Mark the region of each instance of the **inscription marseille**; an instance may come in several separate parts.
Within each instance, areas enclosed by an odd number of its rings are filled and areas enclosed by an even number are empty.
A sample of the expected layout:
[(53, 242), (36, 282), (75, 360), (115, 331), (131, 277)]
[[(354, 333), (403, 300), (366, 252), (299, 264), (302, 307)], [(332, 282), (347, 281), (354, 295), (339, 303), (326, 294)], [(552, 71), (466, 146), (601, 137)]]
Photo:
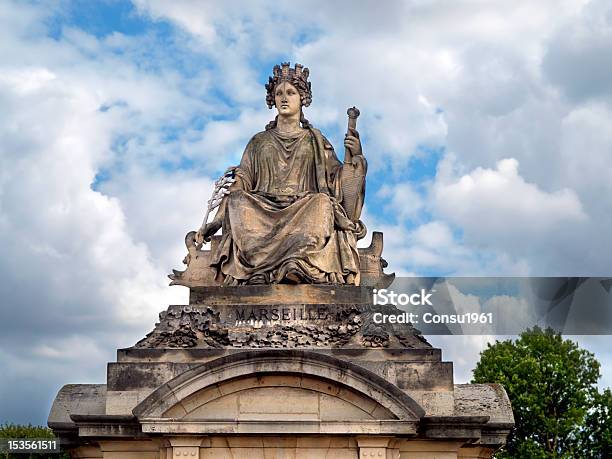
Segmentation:
[(339, 320), (339, 312), (335, 314), (326, 307), (306, 308), (286, 308), (244, 308), (235, 310), (236, 318), (237, 321), (289, 321), (312, 320), (327, 320), (334, 319)]

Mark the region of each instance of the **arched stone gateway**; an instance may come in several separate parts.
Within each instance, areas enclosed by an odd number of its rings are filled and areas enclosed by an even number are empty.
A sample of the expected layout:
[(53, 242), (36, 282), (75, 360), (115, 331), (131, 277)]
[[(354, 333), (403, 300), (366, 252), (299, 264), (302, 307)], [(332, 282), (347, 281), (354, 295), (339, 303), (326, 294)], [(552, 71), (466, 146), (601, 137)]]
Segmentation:
[(241, 352), (220, 358), (192, 369), (167, 382), (135, 407), (133, 413), (141, 422), (144, 431), (169, 433), (187, 430), (193, 433), (228, 432), (270, 433), (311, 432), (358, 433), (377, 424), (382, 433), (400, 430), (406, 434), (415, 434), (418, 421), (426, 413), (410, 396), (374, 373), (354, 364), (328, 355), (302, 350), (283, 351), (266, 350)]

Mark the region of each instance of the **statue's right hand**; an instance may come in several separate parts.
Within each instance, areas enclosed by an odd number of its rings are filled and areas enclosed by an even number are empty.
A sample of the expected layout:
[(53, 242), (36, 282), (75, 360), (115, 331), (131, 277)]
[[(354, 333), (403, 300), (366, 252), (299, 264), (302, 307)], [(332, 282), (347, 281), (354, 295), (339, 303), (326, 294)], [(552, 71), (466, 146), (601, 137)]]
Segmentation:
[(198, 247), (200, 247), (204, 244), (205, 240), (204, 237), (204, 233), (203, 228), (200, 228), (197, 232), (195, 236), (195, 242)]
[(196, 233), (196, 242), (198, 245), (202, 245), (207, 242), (211, 241), (212, 237), (221, 227), (219, 223), (215, 221), (211, 221), (213, 222), (208, 223)]

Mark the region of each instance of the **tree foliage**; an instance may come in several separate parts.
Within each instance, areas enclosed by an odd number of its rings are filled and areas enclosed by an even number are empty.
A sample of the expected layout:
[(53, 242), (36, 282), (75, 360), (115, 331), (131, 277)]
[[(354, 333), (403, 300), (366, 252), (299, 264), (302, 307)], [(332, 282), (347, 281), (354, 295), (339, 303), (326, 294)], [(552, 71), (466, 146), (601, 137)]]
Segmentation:
[(588, 457), (600, 459), (608, 458), (612, 457), (612, 390), (606, 389), (602, 394), (598, 394), (592, 408), (586, 416), (585, 425), (581, 435), (581, 444)]
[[(599, 434), (585, 435), (589, 428), (592, 433), (602, 418), (610, 419), (610, 409), (594, 409), (599, 398), (596, 383), (600, 376), (600, 365), (591, 353), (578, 347), (575, 342), (563, 339), (561, 335), (549, 329), (545, 330), (536, 327), (521, 334), (516, 341), (498, 341), (485, 349), (474, 371), (473, 383), (502, 383), (512, 403), (516, 424), (505, 448), (497, 457), (504, 458), (576, 458), (605, 457), (593, 455), (597, 447)], [(594, 445), (587, 446), (585, 442), (589, 437)], [(607, 401), (609, 407), (610, 399), (603, 399), (604, 406)]]

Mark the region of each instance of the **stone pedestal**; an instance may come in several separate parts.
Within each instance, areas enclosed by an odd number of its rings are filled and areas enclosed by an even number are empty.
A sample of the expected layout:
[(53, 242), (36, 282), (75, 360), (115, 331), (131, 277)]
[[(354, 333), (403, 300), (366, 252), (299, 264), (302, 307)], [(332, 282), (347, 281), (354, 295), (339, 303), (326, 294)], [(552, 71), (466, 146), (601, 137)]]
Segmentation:
[(375, 325), (371, 314), (381, 309), (371, 304), (371, 291), (364, 287), (336, 286), (279, 285), (255, 287), (218, 287), (192, 288), (189, 305), (171, 307), (161, 315), (153, 331), (133, 347), (117, 351), (117, 361), (108, 364), (106, 385), (65, 385), (58, 394), (49, 417), (49, 425), (78, 458), (424, 458), (488, 458), (504, 441), (513, 423), (511, 407), (503, 388), (497, 385), (454, 385), (451, 362), (443, 362), (440, 350), (431, 347), (418, 331), (409, 325)]

